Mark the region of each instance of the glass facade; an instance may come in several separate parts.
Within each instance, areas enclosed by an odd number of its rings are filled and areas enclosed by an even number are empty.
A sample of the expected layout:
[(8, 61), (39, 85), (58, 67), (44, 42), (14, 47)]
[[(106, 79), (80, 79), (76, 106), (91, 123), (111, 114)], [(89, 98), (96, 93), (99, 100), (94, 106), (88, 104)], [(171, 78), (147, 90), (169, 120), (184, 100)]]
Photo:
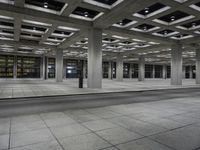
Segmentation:
[[(42, 60), (40, 57), (18, 56), (0, 55), (0, 78), (13, 78), (14, 76), (14, 65), (15, 63), (14, 58), (16, 58), (17, 71), (17, 78), (40, 78), (41, 70), (41, 68), (40, 70)], [(67, 79), (68, 78), (78, 78), (78, 60), (74, 59), (64, 59), (64, 71)], [(145, 64), (145, 78), (153, 78), (153, 74), (155, 74), (155, 78), (162, 78), (163, 76), (163, 66), (159, 65)], [(123, 78), (138, 78), (138, 64), (123, 63)], [(55, 78), (56, 64), (56, 59), (54, 58), (46, 58), (45, 63), (46, 63), (45, 68), (47, 68), (46, 73), (48, 78)], [(104, 78), (108, 78), (109, 64), (109, 62), (103, 62), (102, 67), (102, 77)], [(116, 62), (112, 62), (112, 78), (116, 78)], [(191, 66), (186, 66), (185, 68), (185, 72), (186, 78), (189, 78), (191, 73), (190, 72)], [(170, 78), (171, 74), (171, 66), (167, 66), (167, 78)], [(192, 77), (195, 78), (195, 66), (192, 66)], [(87, 76), (87, 64), (84, 69), (84, 72), (86, 78)], [(152, 72), (155, 71), (154, 73)]]
[(41, 58), (35, 57), (18, 56), (17, 56), (17, 78), (40, 78), (40, 64)]
[(76, 60), (66, 60), (66, 78), (78, 78), (78, 61)]
[(194, 66), (185, 66), (185, 78), (187, 79), (191, 78), (195, 78), (196, 76), (196, 67)]
[(0, 58), (0, 78), (13, 78), (14, 74), (13, 75), (14, 63), (14, 56), (7, 56), (1, 55)]
[(113, 78), (116, 78), (116, 62), (113, 62), (112, 67), (113, 73), (112, 71), (113, 75)]
[(192, 78), (196, 78), (196, 66), (192, 66)]
[(153, 78), (153, 65), (145, 65), (145, 78)]
[(123, 66), (123, 78), (129, 78), (129, 76), (130, 64), (128, 63), (124, 63)]
[(162, 78), (163, 76), (163, 66), (159, 65), (155, 65), (154, 68), (155, 66), (155, 78)]
[(138, 78), (138, 64), (133, 64), (132, 73), (132, 78)]
[(167, 78), (170, 78), (171, 76), (171, 66), (167, 66)]
[(108, 62), (103, 62), (102, 69), (103, 74), (103, 78), (108, 78), (109, 64)]
[(48, 58), (48, 78), (55, 78), (55, 58)]

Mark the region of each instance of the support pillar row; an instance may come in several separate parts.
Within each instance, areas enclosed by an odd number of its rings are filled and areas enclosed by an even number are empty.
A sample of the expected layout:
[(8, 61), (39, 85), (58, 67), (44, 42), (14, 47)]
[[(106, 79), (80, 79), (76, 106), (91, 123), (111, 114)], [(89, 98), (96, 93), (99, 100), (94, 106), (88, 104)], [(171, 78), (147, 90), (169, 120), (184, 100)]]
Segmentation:
[(138, 73), (138, 81), (144, 81), (145, 77), (145, 60), (144, 56), (141, 56), (139, 57), (139, 61), (138, 70), (139, 68)]
[(63, 82), (63, 50), (61, 49), (57, 49), (56, 52), (56, 82)]
[(173, 46), (172, 44), (171, 57), (171, 85), (182, 85), (182, 45), (180, 44), (174, 44)]
[(116, 80), (119, 81), (123, 81), (123, 55), (121, 54), (117, 54), (116, 67)]
[(93, 29), (89, 29), (88, 40), (88, 73), (88, 77), (87, 84), (88, 88), (102, 88), (102, 29), (92, 28)]
[(17, 77), (17, 56), (15, 54), (14, 59), (14, 66), (13, 71), (14, 79), (18, 78)]
[(112, 61), (109, 61), (108, 64), (108, 79), (112, 79)]
[(166, 79), (167, 77), (167, 65), (163, 65), (162, 75), (163, 79)]

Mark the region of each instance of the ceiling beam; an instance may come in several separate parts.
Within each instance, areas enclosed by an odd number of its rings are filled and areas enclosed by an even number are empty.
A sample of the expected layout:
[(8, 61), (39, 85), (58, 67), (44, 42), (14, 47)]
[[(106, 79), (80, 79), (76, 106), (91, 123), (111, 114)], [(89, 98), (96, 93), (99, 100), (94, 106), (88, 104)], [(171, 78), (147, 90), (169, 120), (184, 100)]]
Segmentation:
[(92, 22), (81, 20), (69, 17), (65, 17), (54, 14), (48, 13), (41, 11), (33, 10), (33, 9), (17, 7), (12, 5), (1, 3), (0, 8), (0, 15), (14, 17), (18, 15), (22, 15), (23, 18), (22, 19), (32, 20), (44, 22), (52, 24), (56, 23), (60, 25), (72, 27), (77, 28), (88, 28), (92, 27)]
[(0, 44), (3, 45), (5, 44), (10, 45), (17, 47), (24, 46), (28, 46), (34, 48), (47, 48), (54, 49), (57, 47), (43, 44), (39, 44), (39, 43), (35, 41), (23, 40), (18, 41), (4, 40), (0, 40)]
[(110, 28), (103, 30), (106, 32), (104, 33), (115, 34), (121, 36), (123, 36), (131, 38), (136, 38), (143, 39), (149, 41), (157, 42), (162, 43), (171, 43), (175, 42), (174, 40), (166, 38), (154, 36), (149, 34), (145, 33), (138, 32), (125, 29), (121, 29), (116, 27), (110, 27)]
[(87, 30), (82, 30), (78, 32), (75, 32), (71, 37), (67, 38), (64, 42), (59, 45), (58, 44), (58, 48), (64, 49), (69, 47), (71, 45), (77, 42), (78, 41), (82, 40), (84, 37), (87, 37)]
[[(21, 29), (22, 19), (22, 15), (18, 15), (16, 16), (15, 14), (14, 21), (14, 39), (15, 41), (19, 41), (20, 37)], [(14, 3), (14, 5), (18, 7), (22, 7), (23, 9), (25, 1), (26, 0), (15, 0)]]
[(124, 0), (124, 1), (120, 3), (120, 4), (116, 6), (107, 13), (103, 15), (94, 21), (94, 27), (101, 28), (107, 28), (115, 23), (119, 22), (120, 20), (124, 19), (129, 15), (137, 12), (144, 8), (148, 5), (150, 5), (158, 1), (159, 0), (133, 0), (135, 1), (129, 0)]

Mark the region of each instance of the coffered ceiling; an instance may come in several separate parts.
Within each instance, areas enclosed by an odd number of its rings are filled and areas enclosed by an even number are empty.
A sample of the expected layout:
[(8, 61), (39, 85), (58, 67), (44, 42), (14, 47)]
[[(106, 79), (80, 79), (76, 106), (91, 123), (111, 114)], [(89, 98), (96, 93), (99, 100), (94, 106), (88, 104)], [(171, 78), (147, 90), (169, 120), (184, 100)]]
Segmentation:
[[(158, 60), (164, 62), (170, 58), (170, 45), (178, 42), (183, 44), (184, 52), (183, 57), (192, 60), (195, 56), (194, 50), (200, 42), (200, 0), (127, 0), (0, 0), (0, 53), (20, 53), (41, 55), (43, 54), (50, 55), (54, 55), (56, 49), (60, 48), (64, 50), (64, 56), (72, 58), (87, 58), (87, 46), (88, 42), (87, 33), (90, 28), (103, 28), (102, 45), (103, 55), (105, 59), (114, 59), (117, 52), (122, 54), (126, 60), (132, 60), (140, 55), (144, 55), (151, 60)], [(195, 48), (193, 45), (197, 45)]]

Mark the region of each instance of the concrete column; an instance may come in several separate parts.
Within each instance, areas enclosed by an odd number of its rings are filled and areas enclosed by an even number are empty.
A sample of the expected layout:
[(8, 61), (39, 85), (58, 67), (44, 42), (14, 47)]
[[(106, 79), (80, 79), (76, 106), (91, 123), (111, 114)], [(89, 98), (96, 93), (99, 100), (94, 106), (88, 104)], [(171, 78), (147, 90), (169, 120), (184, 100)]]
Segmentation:
[(56, 52), (56, 82), (63, 82), (63, 50), (61, 49), (57, 49)]
[(41, 62), (41, 77), (44, 81), (46, 79), (45, 75), (46, 77), (46, 57), (44, 54), (41, 59), (42, 59)]
[(66, 79), (66, 70), (67, 60), (65, 59), (63, 59), (63, 78)]
[(190, 65), (190, 70), (189, 75), (190, 73), (190, 79), (192, 79), (192, 65)]
[(144, 56), (140, 56), (139, 58), (138, 71), (138, 81), (144, 81), (145, 77), (145, 60)]
[(182, 74), (182, 78), (185, 79), (186, 70), (186, 66), (183, 66)]
[(182, 45), (180, 44), (174, 44), (173, 46), (172, 44), (171, 57), (171, 85), (182, 85)]
[(84, 59), (83, 64), (83, 78), (86, 78), (86, 71), (87, 67), (87, 63)]
[(14, 61), (13, 72), (13, 76), (15, 80), (17, 77), (17, 56), (14, 56)]
[(153, 63), (153, 67), (152, 78), (155, 78), (155, 65)]
[(122, 54), (117, 54), (116, 67), (116, 80), (119, 81), (123, 81), (123, 58)]
[(200, 84), (200, 49), (196, 49), (196, 84)]
[(44, 54), (41, 58), (41, 66), (40, 64), (41, 68), (40, 66), (41, 69), (40, 74), (41, 72), (40, 77), (41, 79), (46, 80), (47, 78), (47, 68), (48, 70), (47, 66), (48, 68), (47, 63), (47, 58)]
[(43, 79), (43, 69), (44, 71), (43, 66), (43, 57), (44, 56), (40, 57), (40, 78)]
[(112, 62), (110, 60), (108, 63), (108, 79), (112, 79)]
[(91, 28), (93, 29), (89, 29), (88, 40), (88, 77), (87, 84), (88, 88), (102, 88), (102, 29)]
[(167, 77), (167, 65), (163, 65), (162, 76), (163, 79), (166, 79)]
[(48, 57), (46, 55), (46, 71), (45, 76), (47, 80), (48, 78)]
[(132, 73), (133, 65), (134, 64), (130, 63), (129, 73), (129, 77), (131, 80), (132, 77)]

